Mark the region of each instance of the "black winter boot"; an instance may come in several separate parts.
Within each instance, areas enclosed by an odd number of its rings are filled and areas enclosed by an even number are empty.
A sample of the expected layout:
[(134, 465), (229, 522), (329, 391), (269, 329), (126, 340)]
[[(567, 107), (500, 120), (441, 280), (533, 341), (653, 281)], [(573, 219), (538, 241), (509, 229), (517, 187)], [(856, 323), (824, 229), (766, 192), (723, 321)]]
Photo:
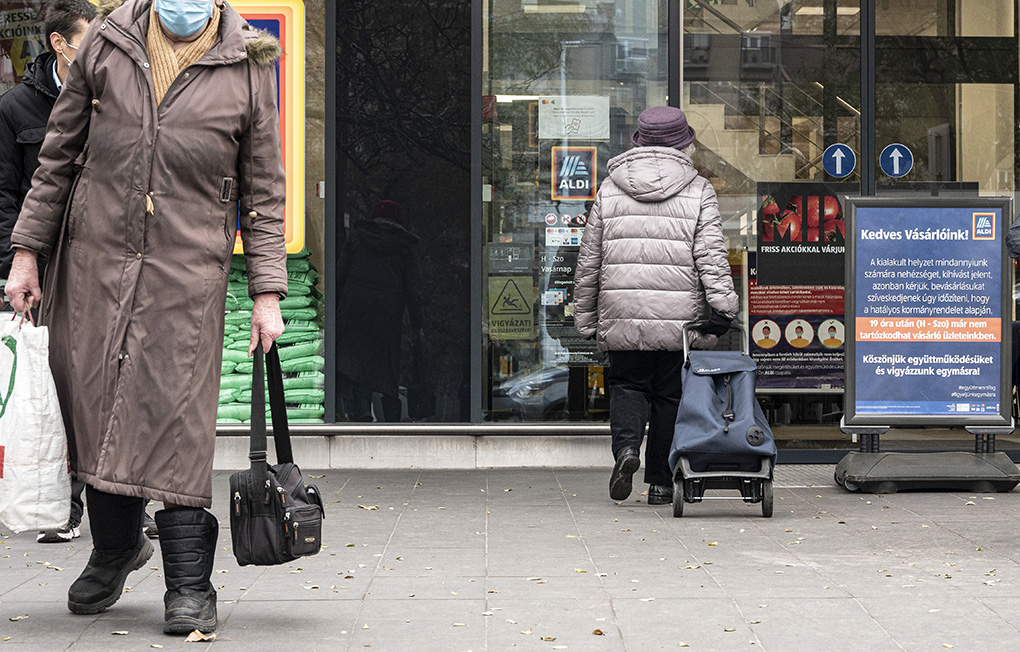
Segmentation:
[(84, 570), (68, 591), (68, 608), (72, 613), (88, 615), (97, 614), (113, 605), (120, 598), (128, 573), (143, 567), (153, 553), (152, 543), (141, 533), (141, 520), (144, 507), (144, 499), (106, 493), (87, 486), (86, 491), (89, 517), (94, 549)]
[(179, 507), (174, 509), (157, 511), (154, 517), (158, 528), (167, 590), (164, 597), (165, 609), (164, 634), (188, 634), (195, 630), (207, 633), (214, 631), (217, 625), (216, 593), (210, 581), (218, 535), (218, 522), (212, 514), (201, 508)]

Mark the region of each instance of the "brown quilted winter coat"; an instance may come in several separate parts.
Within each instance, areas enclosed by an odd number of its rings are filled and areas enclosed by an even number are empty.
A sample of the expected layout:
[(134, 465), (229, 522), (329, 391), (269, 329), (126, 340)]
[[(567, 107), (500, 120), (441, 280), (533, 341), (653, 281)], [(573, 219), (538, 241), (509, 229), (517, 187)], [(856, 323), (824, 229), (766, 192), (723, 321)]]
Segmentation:
[(240, 226), (246, 249), (250, 294), (287, 291), (283, 213), (285, 185), (282, 163), (274, 63), (280, 47), (273, 37), (254, 31), (230, 6), (224, 8), (216, 43), (203, 58), (180, 74), (157, 107), (146, 43), (151, 0), (131, 0), (93, 22), (85, 36), (52, 113), (37, 170), (12, 237), (12, 244), (51, 256), (43, 287), (42, 321), (51, 328), (51, 362), (80, 479), (101, 490), (197, 507), (211, 506), (211, 476), (224, 326), (224, 304), (240, 199)]
[[(738, 311), (738, 298), (734, 291), (715, 190), (705, 178), (699, 176), (688, 156), (670, 147), (638, 147), (611, 159), (608, 164), (609, 176), (599, 190), (582, 238), (575, 276), (575, 325), (582, 337), (596, 336), (599, 350), (682, 350), (682, 325), (708, 317), (710, 307), (732, 319)], [(717, 338), (696, 333), (692, 345), (696, 348), (714, 347)]]

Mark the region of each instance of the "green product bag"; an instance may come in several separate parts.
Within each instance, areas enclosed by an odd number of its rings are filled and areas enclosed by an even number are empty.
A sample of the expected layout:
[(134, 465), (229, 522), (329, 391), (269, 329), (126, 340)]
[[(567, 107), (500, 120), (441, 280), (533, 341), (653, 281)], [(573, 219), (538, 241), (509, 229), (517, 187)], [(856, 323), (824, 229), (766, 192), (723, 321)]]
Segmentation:
[(251, 375), (235, 374), (226, 375), (221, 378), (220, 385), (220, 389), (246, 389), (250, 392), (253, 381)]
[(230, 389), (221, 388), (219, 391), (219, 404), (221, 405), (234, 402), (236, 400), (235, 393), (236, 390)]
[(316, 355), (303, 358), (281, 361), (281, 368), (284, 373), (291, 373), (305, 371), (321, 371), (324, 366), (324, 358), (320, 356)]
[(293, 418), (288, 417), (288, 422), (291, 424), (320, 424), (324, 423), (323, 418)]
[(304, 308), (312, 305), (313, 301), (310, 296), (289, 296), (279, 302), (281, 310)]
[(243, 420), (234, 418), (228, 418), (222, 417), (217, 419), (217, 424), (241, 424), (245, 423)]
[(224, 359), (221, 364), (221, 375), (226, 375), (232, 373), (235, 369), (236, 363), (232, 362), (228, 360)]
[(237, 363), (244, 362), (249, 359), (247, 353), (250, 343), (250, 334), (249, 337), (245, 339), (234, 340), (229, 343), (225, 343), (225, 351), (230, 351), (234, 352), (243, 351), (244, 353), (243, 359), (233, 360)]
[(230, 281), (227, 288), (228, 294), (234, 295), (235, 297), (248, 296), (248, 284), (245, 282), (240, 282)]
[(291, 332), (298, 331), (319, 331), (320, 329), (313, 321), (303, 320), (290, 320), (286, 322), (286, 330)]
[(251, 311), (254, 305), (254, 301), (246, 295), (239, 296), (227, 295), (225, 303), (226, 310), (233, 311)]
[(293, 296), (308, 296), (312, 294), (312, 287), (310, 286), (298, 283), (290, 283), (288, 286), (288, 297)]
[(279, 356), (282, 362), (316, 355), (320, 351), (322, 340), (317, 338), (317, 339), (309, 343), (286, 346), (279, 348)]
[[(285, 389), (285, 400), (287, 405), (313, 404), (322, 405), (325, 399), (325, 394), (323, 389)], [(252, 390), (248, 389), (236, 390), (235, 396), (237, 401), (241, 403), (251, 403), (252, 399)], [(268, 393), (266, 395), (268, 399)]]
[(233, 419), (242, 420), (251, 417), (251, 406), (248, 404), (233, 403), (235, 404), (219, 405), (217, 412), (217, 419)]
[(320, 388), (324, 387), (324, 374), (321, 372), (301, 372), (296, 377), (284, 378), (284, 391), (292, 389), (305, 389)]
[(302, 405), (306, 404), (323, 405), (325, 398), (325, 393), (323, 389), (285, 389), (285, 398), (287, 404), (295, 404)]
[(300, 308), (298, 309), (293, 309), (281, 310), (281, 315), (285, 321), (294, 320), (312, 320), (316, 318), (317, 314), (317, 310), (314, 308)]
[(288, 259), (286, 264), (288, 272), (294, 271), (299, 272), (306, 272), (311, 269), (311, 265), (309, 261), (305, 259)]
[(281, 346), (293, 344), (301, 344), (311, 342), (320, 338), (320, 331), (313, 331), (291, 330), (288, 326), (284, 333), (275, 342)]
[(246, 272), (246, 263), (243, 255), (233, 255), (231, 262), (231, 270), (238, 270), (242, 272)]
[(228, 312), (225, 316), (225, 323), (235, 325), (248, 323), (250, 327), (251, 317), (251, 310), (236, 310)]
[[(248, 360), (247, 351), (247, 343), (245, 343), (245, 348), (243, 351), (232, 348), (225, 348), (223, 352), (223, 360), (227, 360), (236, 364), (247, 361)], [(231, 343), (231, 347), (236, 346)]]
[(301, 404), (294, 408), (288, 407), (287, 412), (288, 422), (292, 419), (321, 418), (324, 416), (324, 408), (322, 405), (308, 404)]
[(250, 378), (253, 371), (253, 362), (249, 359), (248, 361), (237, 364), (237, 365), (234, 371), (238, 374), (247, 374)]

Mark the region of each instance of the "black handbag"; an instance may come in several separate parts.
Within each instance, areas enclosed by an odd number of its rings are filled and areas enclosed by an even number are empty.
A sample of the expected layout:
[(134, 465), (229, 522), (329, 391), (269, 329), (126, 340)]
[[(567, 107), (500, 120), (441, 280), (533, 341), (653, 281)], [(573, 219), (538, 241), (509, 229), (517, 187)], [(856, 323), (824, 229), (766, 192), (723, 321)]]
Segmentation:
[(411, 378), (407, 388), (407, 402), (408, 416), (412, 419), (424, 419), (433, 416), (436, 411), (436, 395), (434, 386), (431, 381), (423, 342), (417, 341), (412, 344), (412, 361)]
[[(254, 353), (250, 455), (250, 469), (230, 475), (230, 521), (233, 552), (239, 565), (277, 565), (319, 552), (324, 511), (320, 493), (314, 485), (304, 485), (300, 468), (294, 464), (287, 423), (281, 364), (275, 343), (264, 356), (261, 342)], [(269, 465), (267, 461), (267, 444), (264, 367), (268, 369), (268, 382), (277, 464)]]

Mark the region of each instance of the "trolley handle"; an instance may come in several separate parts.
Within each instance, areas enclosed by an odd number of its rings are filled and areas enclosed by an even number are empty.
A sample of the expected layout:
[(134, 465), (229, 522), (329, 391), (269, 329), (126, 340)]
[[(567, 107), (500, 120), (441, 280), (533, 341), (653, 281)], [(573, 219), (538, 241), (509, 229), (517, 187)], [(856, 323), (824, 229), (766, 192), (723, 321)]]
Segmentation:
[[(689, 332), (698, 330), (705, 322), (688, 322), (684, 324), (682, 331), (683, 333), (683, 348), (685, 360), (689, 358), (690, 340)], [(742, 326), (735, 324), (731, 324), (730, 330), (736, 330), (740, 332), (741, 336), (740, 340), (742, 353), (749, 356), (749, 341), (745, 330)]]

